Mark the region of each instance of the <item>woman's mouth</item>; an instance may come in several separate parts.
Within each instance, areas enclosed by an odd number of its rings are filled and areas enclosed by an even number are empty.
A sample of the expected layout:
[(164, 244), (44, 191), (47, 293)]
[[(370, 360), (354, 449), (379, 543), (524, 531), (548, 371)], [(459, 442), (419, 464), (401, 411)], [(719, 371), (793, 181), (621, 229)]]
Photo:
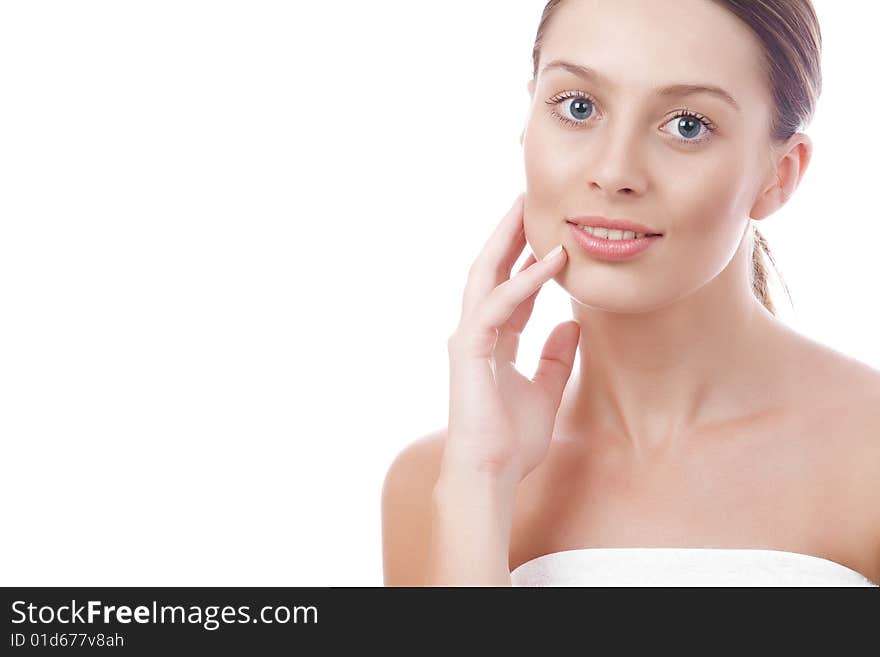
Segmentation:
[(604, 260), (616, 261), (628, 259), (644, 252), (662, 238), (662, 234), (636, 233), (632, 231), (612, 230), (600, 227), (592, 227), (579, 225), (568, 221), (570, 231), (576, 243), (591, 256)]

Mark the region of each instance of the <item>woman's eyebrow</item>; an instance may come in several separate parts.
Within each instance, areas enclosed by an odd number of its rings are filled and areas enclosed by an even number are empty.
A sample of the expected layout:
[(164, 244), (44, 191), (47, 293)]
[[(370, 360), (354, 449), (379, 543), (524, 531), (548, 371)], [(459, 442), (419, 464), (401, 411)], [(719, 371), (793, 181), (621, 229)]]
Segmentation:
[[(678, 83), (658, 88), (654, 93), (660, 97), (676, 96), (680, 97), (700, 93), (708, 93), (721, 99), (733, 107), (737, 112), (741, 111), (739, 103), (726, 91), (720, 87), (709, 84)], [(563, 60), (556, 59), (543, 66), (541, 73), (550, 69), (562, 69), (590, 82), (610, 87), (615, 86), (606, 77), (589, 67)]]

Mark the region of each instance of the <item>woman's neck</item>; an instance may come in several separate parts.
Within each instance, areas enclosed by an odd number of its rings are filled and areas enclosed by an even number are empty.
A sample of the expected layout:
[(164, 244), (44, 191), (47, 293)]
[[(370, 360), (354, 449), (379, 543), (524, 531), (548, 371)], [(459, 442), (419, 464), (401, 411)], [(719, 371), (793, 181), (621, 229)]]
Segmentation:
[(663, 308), (640, 314), (613, 313), (586, 307), (573, 300), (574, 318), (582, 325), (578, 351), (581, 367), (573, 372), (560, 408), (569, 427), (592, 427), (621, 438), (637, 452), (652, 450), (692, 433), (695, 429), (753, 412), (769, 402), (759, 383), (770, 385), (782, 332), (781, 323), (762, 305), (749, 288), (746, 267), (750, 262), (744, 257), (733, 260), (727, 269), (697, 291)]

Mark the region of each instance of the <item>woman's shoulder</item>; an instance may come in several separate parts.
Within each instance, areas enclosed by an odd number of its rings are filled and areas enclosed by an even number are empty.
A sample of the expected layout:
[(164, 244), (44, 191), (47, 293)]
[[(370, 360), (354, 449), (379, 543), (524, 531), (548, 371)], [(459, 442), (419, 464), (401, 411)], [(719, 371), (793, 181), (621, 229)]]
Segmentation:
[[(832, 449), (840, 450), (845, 468), (838, 479), (848, 489), (850, 501), (846, 520), (841, 519), (842, 523), (851, 527), (863, 527), (870, 566), (864, 568), (873, 581), (880, 581), (880, 395), (876, 388), (870, 389), (866, 387), (860, 392), (853, 392), (854, 403), (844, 407), (845, 411), (840, 413), (840, 423), (845, 429), (837, 434), (829, 433)], [(829, 425), (833, 427), (833, 418)]]
[(443, 428), (425, 434), (403, 446), (396, 455), (389, 466), (384, 479), (381, 494), (383, 561), (384, 583), (390, 586), (420, 586), (423, 581), (430, 534), (431, 508), (433, 489), (438, 476), (447, 431)]
[(840, 419), (858, 416), (860, 422), (874, 423), (875, 428), (880, 420), (880, 370), (832, 346), (822, 343), (789, 327), (781, 325), (781, 340), (773, 341), (773, 349), (781, 354), (780, 359), (781, 370), (775, 384), (787, 388), (781, 398), (789, 401), (792, 408), (805, 417), (811, 416), (813, 410), (824, 410)]
[(788, 375), (795, 393), (792, 409), (803, 421), (817, 428), (823, 442), (869, 467), (876, 468), (874, 480), (880, 490), (880, 370), (837, 349), (792, 331), (789, 335), (792, 348)]
[(403, 446), (398, 452), (390, 464), (386, 476), (386, 482), (391, 478), (414, 480), (425, 482), (438, 474), (446, 439), (447, 429), (443, 427), (421, 435)]
[(802, 373), (805, 393), (799, 409), (803, 426), (821, 447), (821, 457), (829, 485), (839, 490), (827, 490), (828, 497), (838, 493), (843, 504), (839, 511), (842, 532), (845, 527), (860, 537), (870, 565), (862, 568), (876, 581), (880, 575), (880, 370), (835, 349), (812, 341), (807, 341), (804, 347), (803, 366), (797, 369)]
[(417, 498), (423, 499), (425, 505), (429, 501), (435, 484), (438, 477), (447, 433), (445, 427), (422, 435), (403, 446), (398, 452), (387, 469), (383, 483), (382, 496), (383, 502), (391, 504), (410, 503)]
[(775, 350), (783, 352), (787, 357), (786, 362), (791, 359), (795, 359), (794, 364), (802, 375), (834, 376), (834, 378), (858, 384), (864, 388), (880, 389), (880, 370), (852, 356), (838, 348), (820, 341), (777, 319), (767, 340)]

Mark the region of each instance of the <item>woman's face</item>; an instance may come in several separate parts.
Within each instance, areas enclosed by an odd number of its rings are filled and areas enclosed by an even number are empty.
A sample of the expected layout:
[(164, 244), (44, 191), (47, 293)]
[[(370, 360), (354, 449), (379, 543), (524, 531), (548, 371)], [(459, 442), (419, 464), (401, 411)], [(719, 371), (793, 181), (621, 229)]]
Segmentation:
[[(651, 0), (565, 0), (551, 20), (541, 51), (538, 79), (529, 85), (532, 101), (522, 141), (526, 174), (525, 234), (533, 251), (541, 256), (562, 241), (570, 258), (555, 280), (575, 299), (586, 305), (616, 312), (642, 312), (666, 305), (702, 287), (728, 266), (741, 243), (758, 198), (777, 178), (769, 139), (772, 99), (762, 70), (760, 45), (747, 26), (722, 7), (708, 0), (681, 0), (673, 4)], [(639, 222), (663, 234), (648, 250), (629, 260), (611, 262), (593, 257), (576, 245), (566, 219), (587, 214)], [(710, 85), (722, 88), (735, 99), (738, 109), (716, 95), (705, 93), (659, 95), (656, 89), (675, 84)], [(601, 75), (601, 80), (585, 79), (564, 68), (543, 68), (557, 59), (589, 67)], [(685, 109), (703, 117), (715, 132), (696, 119), (678, 116)]]

